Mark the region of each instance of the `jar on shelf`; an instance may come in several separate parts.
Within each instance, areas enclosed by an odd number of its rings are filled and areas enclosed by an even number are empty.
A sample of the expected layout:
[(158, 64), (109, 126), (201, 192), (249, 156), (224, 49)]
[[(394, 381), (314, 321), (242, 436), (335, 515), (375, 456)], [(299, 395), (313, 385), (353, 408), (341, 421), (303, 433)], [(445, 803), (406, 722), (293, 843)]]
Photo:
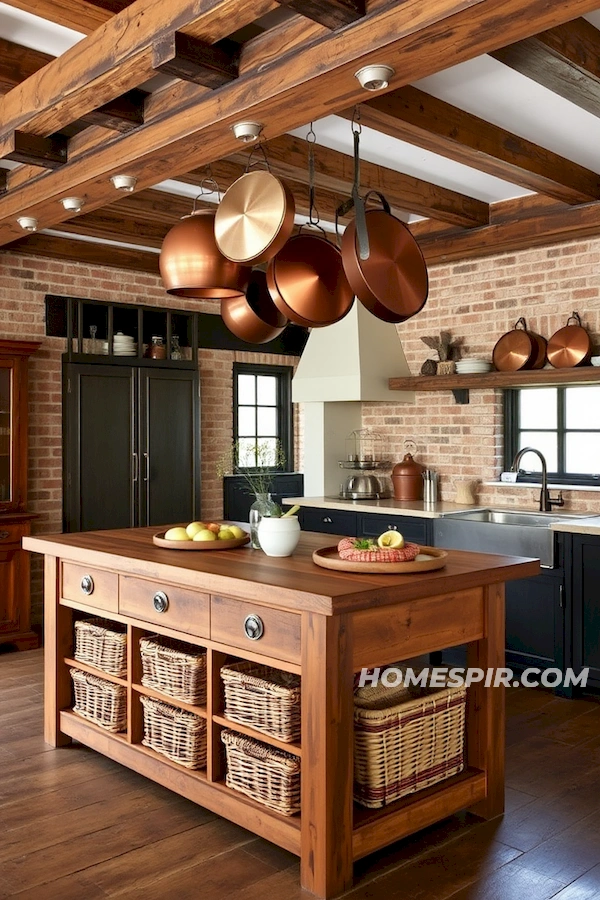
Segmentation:
[(152, 359), (166, 359), (166, 348), (162, 336), (152, 336), (151, 343), (148, 350), (148, 357)]
[(170, 357), (173, 360), (181, 360), (183, 357), (182, 351), (180, 345), (180, 340), (178, 335), (174, 334), (171, 336)]

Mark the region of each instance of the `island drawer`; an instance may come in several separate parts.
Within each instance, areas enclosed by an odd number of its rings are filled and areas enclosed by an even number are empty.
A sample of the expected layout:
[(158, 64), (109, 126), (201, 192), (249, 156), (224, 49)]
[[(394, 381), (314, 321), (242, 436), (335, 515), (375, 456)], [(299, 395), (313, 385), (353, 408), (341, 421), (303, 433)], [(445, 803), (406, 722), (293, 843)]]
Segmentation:
[(65, 600), (78, 601), (95, 608), (110, 612), (118, 612), (118, 577), (117, 573), (64, 562), (62, 566), (62, 586), (61, 595)]
[(300, 662), (301, 636), (301, 617), (294, 613), (260, 606), (256, 604), (218, 596), (211, 596), (211, 638), (215, 641), (275, 658), (292, 662)]
[(431, 544), (430, 533), (427, 519), (418, 517), (377, 514), (358, 514), (358, 534), (362, 537), (376, 537), (389, 530), (397, 530), (404, 536), (405, 540), (422, 545), (427, 545)]
[(193, 590), (131, 576), (121, 575), (119, 579), (119, 613), (139, 619), (145, 622), (161, 625), (199, 637), (209, 637), (210, 627), (210, 614), (209, 595)]

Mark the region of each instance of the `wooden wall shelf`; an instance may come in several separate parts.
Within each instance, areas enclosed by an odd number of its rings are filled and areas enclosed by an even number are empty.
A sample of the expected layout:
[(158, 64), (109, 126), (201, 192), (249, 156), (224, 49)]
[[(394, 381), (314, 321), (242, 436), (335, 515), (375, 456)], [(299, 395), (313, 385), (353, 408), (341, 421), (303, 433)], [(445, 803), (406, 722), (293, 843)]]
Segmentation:
[[(600, 367), (587, 366), (571, 368), (546, 368), (539, 370), (526, 370), (514, 372), (502, 372), (496, 371), (484, 374), (420, 376), (402, 377), (389, 379), (389, 390), (408, 391), (433, 391), (452, 390), (458, 403), (468, 403), (468, 389), (504, 389), (534, 386), (554, 386), (568, 384), (587, 384), (600, 383)], [(466, 399), (461, 399), (460, 395), (466, 394)]]

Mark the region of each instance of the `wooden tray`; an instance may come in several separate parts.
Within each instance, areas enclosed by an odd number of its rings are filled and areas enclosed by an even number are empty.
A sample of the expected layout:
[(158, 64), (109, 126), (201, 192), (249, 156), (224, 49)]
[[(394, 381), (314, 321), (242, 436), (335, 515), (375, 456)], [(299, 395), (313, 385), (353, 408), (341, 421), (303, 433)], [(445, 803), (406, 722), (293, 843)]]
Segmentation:
[(205, 550), (222, 550), (231, 549), (242, 546), (250, 541), (250, 535), (246, 534), (243, 538), (238, 538), (231, 540), (199, 541), (181, 541), (165, 540), (164, 536), (166, 532), (163, 531), (153, 535), (153, 543), (160, 547), (173, 550), (186, 550), (190, 551)]
[(399, 562), (361, 562), (339, 559), (337, 545), (320, 549), (313, 552), (313, 562), (322, 567), (336, 570), (370, 574), (370, 573), (389, 574), (415, 574), (443, 568), (446, 564), (448, 552), (436, 548), (425, 546), (421, 547), (421, 552), (433, 558), (426, 560), (418, 560)]

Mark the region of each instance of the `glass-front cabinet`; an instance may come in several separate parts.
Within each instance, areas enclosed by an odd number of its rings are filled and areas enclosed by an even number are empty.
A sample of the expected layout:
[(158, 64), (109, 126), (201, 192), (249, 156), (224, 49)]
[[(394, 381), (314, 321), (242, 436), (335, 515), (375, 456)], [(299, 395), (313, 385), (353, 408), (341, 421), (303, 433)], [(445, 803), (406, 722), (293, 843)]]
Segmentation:
[(0, 504), (11, 503), (12, 499), (12, 436), (13, 432), (12, 411), (12, 366), (8, 360), (0, 360)]

